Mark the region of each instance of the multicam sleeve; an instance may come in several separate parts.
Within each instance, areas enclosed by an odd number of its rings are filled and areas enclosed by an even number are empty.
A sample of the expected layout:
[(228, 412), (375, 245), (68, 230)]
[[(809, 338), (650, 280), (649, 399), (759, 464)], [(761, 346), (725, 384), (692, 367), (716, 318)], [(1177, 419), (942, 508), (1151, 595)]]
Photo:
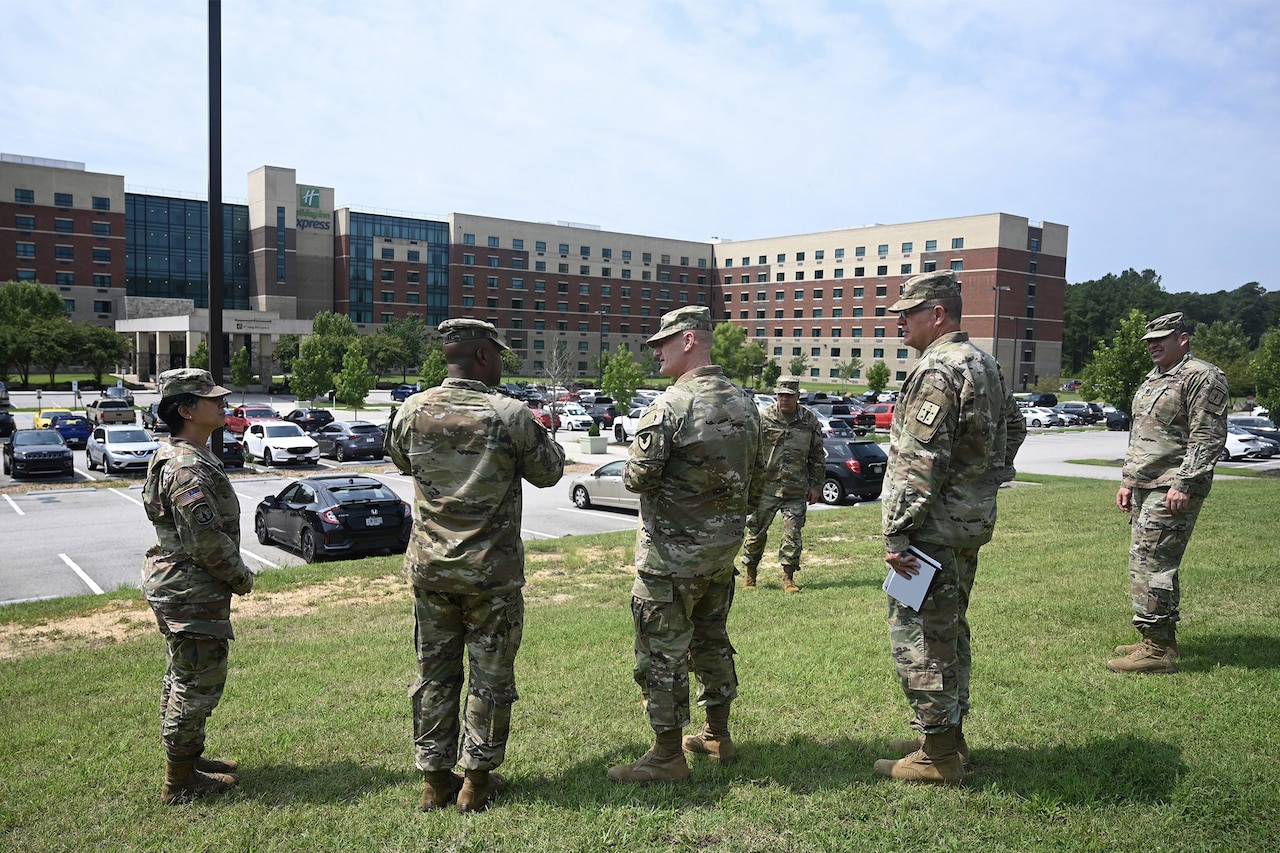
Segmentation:
[(1006, 429), (1006, 439), (1004, 463), (1011, 480), (1013, 475), (1014, 461), (1017, 453), (1025, 440), (1027, 433), (1026, 423), (1010, 390), (1001, 381), (1004, 392), (1004, 400), (1002, 408), (1002, 416)]
[(820, 488), (825, 480), (826, 460), (823, 435), (820, 424), (815, 417), (810, 419), (810, 434), (809, 451), (807, 459), (807, 484), (809, 489)]
[(539, 422), (528, 408), (521, 406), (507, 420), (520, 461), (520, 469), (522, 477), (536, 487), (543, 488), (555, 485), (563, 475), (565, 457), (563, 447), (553, 438), (548, 430)]
[(406, 400), (397, 410), (388, 429), (384, 444), (393, 463), (402, 474), (412, 475), (412, 464), (407, 453), (408, 439), (408, 433), (413, 421), (412, 413), (408, 409), (408, 404)]
[(668, 400), (661, 398), (650, 406), (637, 424), (635, 436), (630, 446), (629, 457), (624, 467), (624, 485), (630, 491), (638, 493), (652, 491), (660, 487), (665, 466), (671, 451), (672, 440), (679, 425), (678, 419)]
[(1213, 471), (1222, 454), (1227, 436), (1227, 406), (1229, 399), (1228, 386), (1223, 372), (1214, 368), (1196, 372), (1187, 383), (1184, 402), (1188, 413), (1189, 423), (1188, 443), (1181, 468), (1170, 484), (1171, 488), (1189, 494), (1206, 494), (1211, 487)]
[(882, 510), (882, 528), (887, 552), (903, 552), (909, 547), (911, 532), (921, 525), (938, 493), (950, 465), (953, 438), (957, 430), (959, 414), (955, 393), (942, 371), (930, 370), (920, 375), (910, 389), (903, 388), (894, 416), (903, 418), (897, 430), (897, 448), (885, 477), (891, 478), (890, 488), (886, 489)]
[(221, 518), (214, 501), (215, 489), (213, 485), (202, 481), (194, 468), (183, 467), (176, 470), (168, 485), (168, 498), (178, 534), (184, 549), (194, 561), (213, 577), (224, 582), (235, 592), (241, 594), (249, 592), (253, 585), (253, 575), (243, 561), (238, 544), (221, 529)]

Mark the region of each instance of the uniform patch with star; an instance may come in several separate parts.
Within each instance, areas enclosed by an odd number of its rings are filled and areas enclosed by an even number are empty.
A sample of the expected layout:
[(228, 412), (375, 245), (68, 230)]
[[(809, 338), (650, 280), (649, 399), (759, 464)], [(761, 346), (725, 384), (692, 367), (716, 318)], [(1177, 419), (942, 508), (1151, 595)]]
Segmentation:
[(932, 402), (924, 402), (916, 414), (916, 420), (927, 426), (932, 426), (936, 420), (940, 412), (940, 407), (936, 404)]

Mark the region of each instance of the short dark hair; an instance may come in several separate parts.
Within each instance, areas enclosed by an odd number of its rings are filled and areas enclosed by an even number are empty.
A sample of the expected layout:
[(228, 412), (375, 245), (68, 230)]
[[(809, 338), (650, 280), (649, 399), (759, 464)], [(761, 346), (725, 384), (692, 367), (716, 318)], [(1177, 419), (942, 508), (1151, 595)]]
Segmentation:
[(185, 406), (190, 408), (197, 404), (200, 398), (194, 394), (184, 393), (162, 398), (157, 407), (157, 413), (159, 417), (169, 428), (171, 435), (177, 436), (185, 427), (186, 421), (178, 411), (179, 407)]

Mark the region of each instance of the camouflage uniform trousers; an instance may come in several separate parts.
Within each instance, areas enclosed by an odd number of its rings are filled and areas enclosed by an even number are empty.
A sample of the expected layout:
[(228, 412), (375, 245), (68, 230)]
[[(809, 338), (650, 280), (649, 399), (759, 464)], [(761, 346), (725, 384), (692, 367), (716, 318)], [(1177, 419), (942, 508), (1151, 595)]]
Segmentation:
[[(512, 705), (518, 698), (513, 665), (522, 640), (524, 603), (521, 590), (468, 594), (443, 593), (415, 588), (415, 633), (419, 678), (410, 693), (413, 716), (417, 767), (424, 771), (450, 770), (457, 764), (472, 770), (491, 770), (503, 764), (509, 734)], [(464, 646), (469, 660), (469, 675), (461, 753), (459, 757), (460, 709)]]
[(1132, 602), (1134, 611), (1133, 624), (1143, 635), (1158, 639), (1172, 640), (1179, 617), (1180, 594), (1179, 568), (1204, 500), (1204, 495), (1191, 495), (1186, 511), (1179, 515), (1172, 515), (1165, 506), (1167, 488), (1155, 489), (1133, 489), (1131, 496), (1131, 543), (1129, 563)]
[(162, 743), (170, 757), (177, 759), (199, 756), (204, 750), (206, 720), (220, 702), (227, 678), (229, 643), (227, 639), (186, 632), (171, 632), (161, 615), (156, 612), (159, 628), (166, 641), (167, 668), (162, 683), (160, 706)]
[(699, 683), (697, 702), (703, 706), (727, 706), (736, 698), (738, 681), (733, 661), (734, 650), (727, 634), (727, 618), (733, 602), (736, 572), (732, 565), (713, 577), (669, 578), (640, 573), (633, 588), (632, 609), (635, 628), (635, 658), (634, 677), (645, 697), (650, 724), (657, 733), (683, 728), (690, 724), (689, 673), (692, 668)]
[(940, 733), (960, 723), (971, 707), (969, 693), (972, 662), (971, 640), (967, 612), (977, 567), (978, 549), (956, 549), (930, 543), (912, 543), (918, 548), (938, 560), (941, 565), (918, 612), (890, 597), (888, 621), (893, 658), (903, 691), (915, 714), (911, 725), (925, 735)]
[(802, 530), (807, 518), (807, 495), (794, 498), (787, 498), (765, 495), (761, 499), (756, 509), (747, 520), (742, 559), (743, 566), (749, 569), (758, 566), (766, 546), (768, 531), (777, 513), (781, 511), (783, 518), (782, 539), (779, 549), (779, 560), (784, 571), (799, 571), (802, 548)]

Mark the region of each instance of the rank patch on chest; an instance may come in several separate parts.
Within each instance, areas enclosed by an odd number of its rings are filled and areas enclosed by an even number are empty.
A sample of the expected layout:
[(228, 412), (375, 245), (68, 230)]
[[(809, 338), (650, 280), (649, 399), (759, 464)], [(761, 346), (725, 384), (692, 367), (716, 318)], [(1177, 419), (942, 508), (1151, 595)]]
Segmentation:
[(935, 422), (940, 412), (940, 407), (936, 404), (932, 402), (923, 402), (916, 414), (916, 420), (920, 423), (926, 426), (932, 426)]
[(179, 506), (186, 506), (201, 500), (205, 497), (199, 485), (197, 485), (181, 493), (177, 496), (176, 501)]

